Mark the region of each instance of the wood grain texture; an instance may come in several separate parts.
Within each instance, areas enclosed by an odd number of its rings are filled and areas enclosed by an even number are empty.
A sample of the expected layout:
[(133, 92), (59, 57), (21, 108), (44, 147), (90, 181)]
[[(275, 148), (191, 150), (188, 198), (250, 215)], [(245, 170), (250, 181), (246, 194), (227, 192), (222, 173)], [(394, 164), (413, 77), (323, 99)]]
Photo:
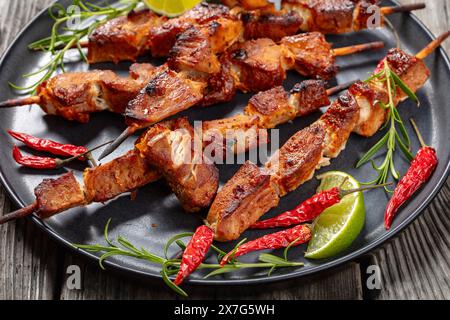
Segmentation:
[[(311, 277), (291, 282), (264, 286), (264, 291), (261, 287), (231, 288), (222, 287), (214, 288), (188, 287), (192, 299), (355, 299), (449, 299), (450, 295), (450, 259), (449, 255), (450, 229), (450, 186), (448, 182), (437, 198), (422, 216), (398, 237), (375, 252), (362, 259), (363, 270), (358, 262), (353, 262), (334, 270)], [(133, 279), (109, 272), (102, 271), (97, 265), (71, 253), (63, 251), (35, 226), (26, 220), (0, 227), (0, 299), (171, 299), (178, 298), (159, 281), (144, 283), (139, 279)], [(21, 0), (0, 0), (0, 52), (1, 54), (20, 29), (35, 15), (49, 4), (52, 0), (37, 0), (33, 1)], [(450, 29), (450, 0), (426, 1), (428, 8), (415, 14), (436, 34)], [(382, 289), (377, 291), (369, 291), (363, 287), (364, 283), (361, 279), (367, 264), (377, 264), (382, 270)], [(66, 285), (66, 267), (74, 264), (80, 266), (82, 273), (82, 290), (69, 290)], [(10, 204), (0, 187), (0, 214), (10, 211)], [(415, 0), (401, 0), (402, 3), (424, 2)], [(450, 43), (446, 42), (445, 47), (450, 52)]]
[[(36, 227), (27, 220), (18, 222), (0, 226), (0, 299), (55, 299), (57, 264), (58, 246)], [(0, 49), (1, 55), (19, 31), (39, 12), (51, 3), (51, 0), (29, 1), (16, 1), (0, 0)], [(10, 203), (6, 198), (2, 187), (0, 193), (0, 213), (7, 213), (10, 209)]]

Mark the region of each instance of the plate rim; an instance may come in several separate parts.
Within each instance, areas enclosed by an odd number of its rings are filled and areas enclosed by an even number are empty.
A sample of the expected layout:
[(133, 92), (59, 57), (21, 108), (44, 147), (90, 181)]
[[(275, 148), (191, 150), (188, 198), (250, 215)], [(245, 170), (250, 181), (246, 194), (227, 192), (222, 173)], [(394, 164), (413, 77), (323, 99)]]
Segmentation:
[[(328, 261), (324, 264), (305, 269), (296, 270), (286, 274), (250, 279), (228, 279), (224, 280), (204, 279), (188, 279), (184, 283), (188, 285), (215, 286), (221, 286), (230, 285), (234, 286), (263, 284), (268, 284), (285, 281), (293, 279), (299, 279), (309, 275), (323, 272), (340, 266), (345, 263), (353, 261), (365, 254), (374, 250), (397, 235), (418, 218), (424, 211), (443, 188), (450, 173), (450, 162), (448, 162), (442, 175), (433, 189), (424, 199), (424, 201), (403, 221), (397, 226), (384, 234), (368, 245), (347, 254), (334, 260)], [(88, 258), (89, 262), (99, 262), (99, 257), (89, 252), (75, 247), (67, 240), (47, 226), (35, 214), (26, 218), (30, 220), (57, 242), (67, 248), (72, 252)], [(104, 265), (110, 268), (106, 271), (120, 272), (129, 276), (155, 280), (162, 280), (162, 275), (153, 274), (140, 270), (127, 267), (115, 262), (105, 261)], [(46, 13), (53, 4), (59, 2), (59, 0), (55, 0), (48, 6), (40, 11), (34, 18), (30, 20), (14, 38), (4, 52), (0, 60), (0, 69), (1, 69), (18, 41), (41, 16)], [(27, 206), (20, 199), (11, 186), (7, 181), (2, 168), (0, 166), (0, 182), (9, 197), (17, 206), (22, 207)], [(414, 13), (409, 13), (409, 17), (425, 32), (426, 36), (431, 40), (436, 38), (426, 25)], [(450, 70), (450, 59), (448, 54), (442, 47), (435, 52), (440, 54), (444, 60), (448, 70)], [(397, 5), (400, 3), (396, 0), (387, 0)]]

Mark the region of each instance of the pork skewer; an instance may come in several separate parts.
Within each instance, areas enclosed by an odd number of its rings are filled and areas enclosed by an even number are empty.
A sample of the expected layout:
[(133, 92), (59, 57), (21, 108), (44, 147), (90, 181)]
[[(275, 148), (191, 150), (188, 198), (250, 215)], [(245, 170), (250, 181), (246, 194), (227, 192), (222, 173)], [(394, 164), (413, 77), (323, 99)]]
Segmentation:
[[(91, 35), (88, 41), (81, 42), (79, 46), (88, 48), (87, 58), (89, 63), (105, 62), (109, 61), (116, 62), (127, 60), (134, 61), (141, 55), (150, 54), (155, 57), (167, 57), (177, 38), (190, 28), (204, 26), (213, 22), (220, 23), (241, 20), (243, 24), (236, 26), (239, 30), (242, 40), (247, 40), (261, 38), (268, 38), (277, 42), (286, 36), (296, 35), (299, 31), (308, 32), (315, 31), (325, 33), (343, 33), (351, 31), (358, 31), (367, 28), (367, 20), (374, 12), (368, 13), (368, 8), (376, 1), (352, 1), (346, 0), (341, 3), (334, 1), (310, 2), (286, 1), (284, 10), (277, 11), (265, 4), (257, 6), (242, 1), (244, 7), (253, 11), (246, 11), (239, 7), (235, 7), (231, 10), (224, 6), (213, 4), (202, 3), (178, 18), (168, 20), (155, 14), (148, 10), (133, 12), (126, 16), (116, 18), (97, 28)], [(402, 12), (407, 12), (424, 8), (425, 4), (415, 4), (380, 8), (382, 18), (387, 15)], [(230, 1), (223, 1), (229, 4)]]
[[(229, 180), (217, 195), (210, 209), (207, 219), (208, 224), (215, 232), (217, 241), (230, 241), (236, 239), (262, 216), (271, 209), (277, 206), (280, 198), (291, 192), (313, 177), (315, 170), (329, 164), (329, 159), (336, 158), (344, 148), (349, 137), (352, 132), (368, 137), (374, 135), (386, 121), (388, 111), (380, 106), (380, 102), (387, 103), (388, 97), (386, 85), (375, 81), (357, 82), (345, 93), (337, 99), (320, 119), (308, 127), (298, 132), (288, 140), (262, 169), (250, 162), (245, 163), (230, 181)], [(429, 71), (422, 59), (439, 46), (442, 41), (450, 35), (449, 31), (434, 41), (415, 57), (407, 54), (399, 49), (392, 49), (382, 61), (383, 65), (386, 61), (390, 67), (414, 93), (423, 86), (429, 77)], [(405, 93), (399, 92), (396, 99), (397, 104), (406, 98)]]
[[(123, 114), (128, 103), (137, 96), (142, 89), (164, 69), (155, 67), (149, 64), (133, 64), (130, 69), (130, 76), (126, 78), (119, 77), (111, 71), (95, 71), (67, 73), (60, 74), (41, 84), (37, 89), (37, 96), (8, 100), (0, 103), (0, 108), (5, 108), (37, 104), (48, 114), (60, 116), (68, 120), (88, 122), (90, 113), (106, 111)], [(333, 49), (320, 34), (306, 34), (296, 41), (295, 45), (290, 43), (292, 50), (299, 48), (294, 52), (282, 56), (281, 52), (288, 51), (280, 47), (266, 48), (262, 46), (271, 40), (263, 41), (257, 40), (245, 46), (236, 47), (233, 52), (245, 50), (253, 52), (247, 55), (246, 59), (236, 59), (237, 69), (244, 70), (245, 75), (251, 76), (255, 71), (262, 75), (267, 74), (271, 82), (258, 84), (254, 81), (243, 79), (243, 83), (236, 85), (234, 79), (231, 79), (230, 88), (226, 93), (220, 94), (225, 86), (208, 88), (208, 92), (203, 94), (202, 105), (209, 105), (230, 100), (235, 95), (236, 86), (246, 91), (263, 91), (280, 84), (285, 77), (284, 60), (297, 61), (297, 65), (318, 65), (322, 67), (312, 68), (302, 67), (303, 73), (313, 74), (318, 70), (322, 69), (324, 74), (326, 70), (334, 71), (334, 57), (352, 54), (367, 50), (372, 50), (382, 46), (382, 43), (376, 42)], [(198, 66), (181, 63), (182, 55), (173, 59), (172, 66), (181, 70), (181, 74), (171, 73), (182, 78), (190, 78), (195, 71), (195, 77), (200, 74)], [(234, 75), (223, 67), (223, 71), (216, 75), (205, 75), (212, 80), (199, 79), (199, 81), (193, 82), (199, 90), (206, 86), (205, 82), (211, 83), (216, 78), (238, 78), (238, 75)], [(263, 59), (257, 55), (265, 53), (269, 54), (274, 52), (276, 56), (272, 55), (273, 66), (258, 70), (255, 65)], [(308, 42), (311, 48), (316, 48), (313, 54), (305, 55), (301, 53), (300, 46)], [(277, 73), (277, 77), (271, 77), (271, 73)], [(188, 49), (184, 55), (189, 55)], [(208, 56), (215, 58), (214, 54)], [(235, 59), (230, 58), (234, 64)], [(196, 94), (200, 97), (202, 93)]]
[[(35, 203), (10, 214), (0, 217), (0, 224), (26, 216), (36, 212), (40, 218), (47, 218), (77, 206), (83, 206), (93, 202), (105, 202), (113, 199), (121, 194), (135, 190), (147, 184), (160, 179), (162, 174), (148, 164), (141, 155), (152, 157), (151, 163), (160, 158), (161, 153), (149, 152), (149, 145), (142, 141), (152, 141), (151, 137), (163, 133), (163, 137), (169, 132), (173, 132), (180, 128), (187, 128), (191, 137), (192, 131), (186, 120), (182, 119), (168, 122), (146, 132), (136, 143), (139, 147), (105, 164), (95, 168), (87, 169), (84, 174), (84, 185), (82, 189), (71, 172), (56, 179), (45, 180), (35, 189), (36, 199)], [(307, 80), (304, 84), (299, 84), (295, 86), (290, 100), (293, 105), (292, 108), (298, 108), (298, 116), (312, 112), (317, 109), (328, 104), (328, 99), (324, 94), (332, 95), (345, 89), (349, 84), (337, 86), (326, 90), (322, 81)], [(207, 142), (208, 131), (214, 127), (222, 133), (224, 128), (217, 120), (206, 123), (203, 140)], [(237, 126), (242, 129), (248, 128), (248, 121), (240, 120)], [(273, 116), (286, 112), (280, 102), (279, 112), (273, 110)], [(251, 116), (254, 124), (259, 124), (257, 114)], [(187, 209), (192, 209), (193, 205), (186, 205)], [(267, 125), (268, 114), (263, 123)], [(208, 172), (214, 174), (214, 170), (210, 168)], [(211, 189), (211, 180), (209, 180), (208, 188)], [(154, 150), (158, 150), (157, 146), (152, 146)], [(229, 123), (230, 119), (223, 119)], [(197, 205), (202, 201), (196, 201)]]
[[(370, 27), (371, 18), (376, 12), (372, 10), (373, 6), (378, 5), (379, 0), (347, 0), (327, 1), (305, 0), (282, 0), (282, 7), (283, 11), (294, 12), (303, 19), (298, 31), (308, 32), (317, 31), (326, 34), (341, 34), (360, 31)], [(222, 2), (232, 8), (240, 7), (246, 10), (256, 10), (264, 12), (269, 18), (274, 9), (274, 4), (266, 0), (223, 0)], [(385, 17), (396, 13), (409, 12), (422, 9), (426, 7), (425, 3), (419, 3), (417, 4), (412, 4), (389, 7), (378, 7), (381, 19), (379, 27), (384, 26)], [(252, 19), (244, 12), (241, 17), (244, 21)]]
[[(293, 68), (303, 75), (319, 75), (325, 78), (331, 78), (337, 71), (335, 64), (335, 55), (345, 55), (379, 48), (384, 45), (379, 42), (334, 49), (335, 53), (330, 45), (320, 33), (310, 33), (283, 38), (281, 45), (276, 45), (271, 39), (259, 39), (237, 44), (229, 49), (228, 54), (220, 60), (221, 69), (219, 73), (210, 76), (206, 82), (196, 71), (189, 69), (198, 66), (198, 61), (212, 61), (205, 58), (212, 56), (216, 59), (215, 55), (206, 53), (193, 57), (188, 49), (184, 50), (178, 47), (179, 52), (186, 52), (169, 59), (169, 64), (172, 68), (165, 65), (160, 67), (160, 70), (139, 95), (129, 103), (125, 111), (127, 127), (114, 143), (106, 148), (99, 158), (102, 159), (111, 153), (128, 137), (140, 129), (145, 128), (198, 104), (207, 105), (229, 101), (234, 96), (237, 89), (246, 92), (259, 92), (281, 85), (286, 77), (286, 71)], [(191, 48), (193, 41), (186, 40), (186, 45)], [(195, 49), (196, 53), (202, 52), (200, 49)], [(213, 66), (212, 62), (207, 66)]]

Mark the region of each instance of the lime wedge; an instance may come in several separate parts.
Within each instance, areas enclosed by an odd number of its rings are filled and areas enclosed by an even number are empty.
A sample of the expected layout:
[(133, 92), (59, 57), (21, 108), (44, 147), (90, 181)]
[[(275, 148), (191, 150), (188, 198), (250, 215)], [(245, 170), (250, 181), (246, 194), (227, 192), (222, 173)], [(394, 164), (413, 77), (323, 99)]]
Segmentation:
[[(305, 257), (311, 259), (323, 259), (335, 256), (350, 246), (360, 233), (365, 223), (365, 215), (364, 198), (362, 192), (358, 192), (344, 197), (341, 202), (325, 210), (313, 223), (313, 235), (308, 247)], [(359, 182), (348, 174), (337, 171), (332, 171), (324, 174), (318, 177), (322, 182), (318, 189), (318, 192), (341, 186), (345, 190), (360, 188)]]
[(170, 17), (174, 17), (178, 16), (191, 9), (195, 6), (201, 2), (201, 0), (144, 0), (147, 6), (156, 13)]

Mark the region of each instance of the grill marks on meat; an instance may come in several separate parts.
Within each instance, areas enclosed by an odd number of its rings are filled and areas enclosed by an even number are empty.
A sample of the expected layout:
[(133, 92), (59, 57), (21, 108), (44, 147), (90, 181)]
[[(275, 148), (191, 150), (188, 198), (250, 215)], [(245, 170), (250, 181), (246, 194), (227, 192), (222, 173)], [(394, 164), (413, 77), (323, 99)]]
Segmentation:
[(130, 70), (130, 77), (126, 78), (121, 78), (111, 71), (102, 71), (98, 70), (83, 72), (75, 72), (59, 74), (38, 86), (37, 93), (41, 97), (40, 107), (48, 114), (61, 116), (66, 119), (82, 122), (88, 122), (91, 113), (107, 110), (117, 113), (123, 113), (129, 101), (135, 97), (146, 84), (154, 73), (155, 69), (151, 64), (133, 64)]
[(161, 66), (147, 85), (127, 106), (125, 113), (128, 125), (147, 126), (153, 124), (182, 111), (187, 109), (200, 102), (203, 98), (203, 91), (206, 85), (202, 82), (199, 82), (188, 79), (183, 73), (178, 73), (172, 70), (168, 69), (167, 65)]
[[(343, 150), (351, 132), (355, 132), (367, 136), (376, 133), (382, 125), (386, 116), (385, 111), (378, 103), (386, 101), (386, 92), (387, 88), (374, 80), (368, 83), (357, 82), (344, 94), (333, 103), (319, 120), (296, 134), (269, 160), (264, 169), (260, 169), (253, 165), (245, 164), (218, 194), (211, 207), (208, 217), (208, 222), (218, 232), (217, 241), (227, 241), (237, 239), (246, 228), (253, 223), (256, 216), (261, 216), (271, 208), (271, 203), (275, 204), (279, 200), (265, 201), (254, 201), (249, 206), (250, 201), (262, 192), (257, 188), (253, 191), (247, 187), (249, 179), (245, 175), (253, 167), (253, 172), (263, 172), (265, 176), (269, 176), (271, 190), (276, 190), (277, 196), (282, 196), (294, 190), (313, 175), (315, 169), (328, 164), (328, 158), (335, 158)], [(410, 81), (414, 91), (423, 86), (430, 72), (422, 62), (398, 49), (389, 52), (386, 59), (403, 81)], [(375, 73), (381, 71), (379, 66)], [(268, 186), (263, 190), (269, 190)], [(242, 196), (235, 196), (236, 193)], [(245, 221), (246, 216), (249, 220)]]
[(77, 206), (86, 205), (84, 194), (72, 172), (70, 172), (56, 179), (46, 179), (34, 189), (38, 208), (36, 211), (40, 218), (45, 219), (50, 217), (58, 213)]
[(260, 168), (250, 162), (246, 162), (238, 171), (224, 186), (215, 199), (210, 209), (207, 220), (211, 228), (215, 229), (215, 236), (217, 241), (229, 241), (237, 239), (241, 234), (260, 218), (264, 213), (278, 205), (279, 199), (276, 190), (272, 184), (270, 175)]
[(283, 37), (296, 34), (300, 29), (303, 23), (303, 20), (298, 13), (291, 11), (261, 10), (244, 12), (241, 15), (241, 19), (244, 24), (244, 39), (250, 39), (269, 38), (278, 43)]
[[(137, 146), (142, 156), (156, 169), (163, 175), (180, 201), (186, 212), (196, 212), (210, 205), (217, 191), (219, 182), (218, 169), (212, 164), (206, 162), (202, 154), (202, 145), (195, 147), (195, 138), (194, 131), (186, 118), (181, 118), (176, 120), (158, 124), (150, 128), (141, 139)], [(202, 141), (198, 137), (197, 141)]]
[(334, 77), (338, 71), (335, 65), (335, 58), (332, 49), (331, 44), (327, 42), (323, 34), (316, 32), (312, 32), (283, 38), (281, 44), (290, 55), (293, 62), (293, 68), (302, 75), (310, 77), (315, 77), (317, 76), (324, 79), (328, 79)]
[(88, 203), (95, 202), (105, 202), (122, 194), (139, 188), (160, 178), (160, 174), (149, 166), (146, 161), (142, 158), (137, 150), (132, 150), (122, 156), (115, 159), (108, 163), (95, 168), (86, 169), (84, 173), (85, 195)]
[(325, 129), (319, 124), (315, 124), (298, 132), (288, 140), (270, 160), (265, 166), (267, 170), (271, 173), (271, 177), (272, 183), (276, 186), (278, 195), (283, 196), (296, 189), (305, 182), (311, 179), (316, 168), (320, 167), (323, 156), (325, 144)]
[(142, 11), (132, 12), (125, 16), (118, 17), (109, 21), (95, 29), (89, 38), (88, 51), (87, 59), (89, 63), (94, 63), (112, 61), (116, 63), (127, 60), (134, 61), (140, 56), (149, 52), (151, 45), (151, 30), (168, 19), (159, 16), (149, 10), (140, 10)]
[(238, 44), (230, 49), (229, 56), (233, 65), (233, 71), (239, 80), (237, 84), (238, 88), (245, 92), (257, 92), (269, 89), (275, 86), (281, 85), (286, 77), (286, 68), (283, 67), (283, 54), (280, 46), (270, 39), (264, 38), (265, 39), (252, 40)]
[(182, 70), (210, 74), (217, 74), (220, 70), (220, 64), (217, 55), (224, 52), (230, 46), (241, 38), (242, 28), (242, 23), (236, 19), (228, 19), (220, 18), (204, 25), (192, 26), (180, 35), (170, 52), (168, 63), (170, 67), (178, 71)]
[(181, 16), (177, 18), (171, 19), (164, 23), (160, 26), (152, 30), (151, 41), (151, 52), (154, 57), (164, 57), (168, 55), (171, 49), (175, 45), (178, 36), (188, 29), (193, 25), (202, 25), (211, 22), (220, 18), (226, 18), (235, 19), (230, 14), (230, 10), (226, 6), (215, 4), (211, 4), (203, 2)]

